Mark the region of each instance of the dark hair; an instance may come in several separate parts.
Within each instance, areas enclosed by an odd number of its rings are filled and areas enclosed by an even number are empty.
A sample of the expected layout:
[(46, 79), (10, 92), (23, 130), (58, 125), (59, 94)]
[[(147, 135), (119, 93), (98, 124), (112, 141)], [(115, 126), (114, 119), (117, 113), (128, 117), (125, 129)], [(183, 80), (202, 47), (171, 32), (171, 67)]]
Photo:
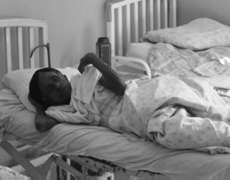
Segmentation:
[[(36, 71), (35, 72), (32, 77), (29, 84), (29, 97), (38, 103), (44, 106), (44, 102), (42, 100), (42, 95), (39, 85), (39, 74), (45, 72), (49, 72), (62, 73), (56, 69), (48, 67), (44, 68), (43, 68)], [(44, 108), (46, 108), (45, 106)]]

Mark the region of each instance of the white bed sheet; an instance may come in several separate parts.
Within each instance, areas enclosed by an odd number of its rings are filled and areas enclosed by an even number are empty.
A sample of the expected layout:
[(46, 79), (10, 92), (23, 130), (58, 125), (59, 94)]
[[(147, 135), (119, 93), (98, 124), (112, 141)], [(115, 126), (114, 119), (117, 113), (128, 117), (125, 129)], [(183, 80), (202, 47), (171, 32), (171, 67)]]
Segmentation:
[[(19, 139), (20, 139), (35, 145), (36, 148), (41, 148), (45, 150), (68, 155), (82, 155), (91, 156), (100, 159), (106, 160), (130, 170), (146, 170), (163, 174), (173, 179), (180, 180), (189, 180), (218, 179), (220, 180), (229, 179), (230, 175), (230, 155), (215, 155), (204, 154), (192, 151), (173, 151), (162, 147), (153, 143), (142, 140), (130, 135), (116, 133), (106, 128), (94, 126), (73, 125), (67, 124), (62, 124), (55, 126), (52, 130), (42, 134), (38, 133), (34, 127), (34, 114), (22, 107), (17, 98), (11, 91), (4, 90), (0, 92), (0, 99), (0, 110), (1, 114), (0, 119), (1, 125), (8, 133), (13, 134)], [(6, 97), (10, 98), (11, 100), (7, 102)]]
[[(110, 161), (129, 170), (146, 170), (159, 173), (176, 180), (190, 180), (197, 179), (195, 180), (210, 179), (229, 179), (230, 175), (229, 171), (230, 169), (230, 155), (212, 155), (190, 151), (173, 151), (162, 147), (153, 143), (142, 140), (132, 136), (119, 134), (102, 127), (86, 126), (58, 125), (51, 130), (48, 134), (37, 146), (37, 147), (56, 152), (71, 155), (81, 155), (92, 156), (99, 159)], [(220, 178), (222, 176), (225, 178)]]

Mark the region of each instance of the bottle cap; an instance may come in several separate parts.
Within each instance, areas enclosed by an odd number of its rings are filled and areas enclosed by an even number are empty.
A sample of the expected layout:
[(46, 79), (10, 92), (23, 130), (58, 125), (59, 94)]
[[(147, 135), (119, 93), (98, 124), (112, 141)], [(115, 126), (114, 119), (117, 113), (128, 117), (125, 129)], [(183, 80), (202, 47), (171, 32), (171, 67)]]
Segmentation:
[(97, 42), (100, 43), (109, 43), (109, 41), (108, 37), (99, 37)]

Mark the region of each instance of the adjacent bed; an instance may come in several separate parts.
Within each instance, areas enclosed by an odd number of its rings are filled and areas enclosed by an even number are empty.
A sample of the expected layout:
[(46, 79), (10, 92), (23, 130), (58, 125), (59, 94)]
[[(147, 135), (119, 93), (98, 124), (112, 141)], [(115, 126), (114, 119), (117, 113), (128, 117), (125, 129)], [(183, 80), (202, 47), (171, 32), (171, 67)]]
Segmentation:
[(153, 31), (146, 33), (143, 38), (147, 42), (137, 43), (131, 43), (128, 50), (127, 55), (128, 56), (136, 57), (144, 60), (150, 67), (152, 76), (159, 74), (167, 74), (183, 76), (189, 76), (193, 75), (207, 77), (219, 75), (229, 75), (230, 50), (229, 43), (230, 27), (222, 24), (212, 19), (204, 18), (198, 18), (184, 25), (175, 28), (171, 28)]
[[(113, 60), (115, 59), (114, 67), (117, 67), (116, 61), (126, 63), (125, 58), (130, 62), (133, 57), (136, 63), (139, 60), (147, 66), (149, 67), (145, 74), (151, 74), (152, 77), (161, 74), (167, 74), (179, 76), (189, 76), (193, 75), (197, 76), (208, 77), (219, 75), (229, 75), (230, 49), (229, 50), (230, 40), (230, 27), (219, 22), (213, 19), (205, 18), (198, 18), (180, 26), (176, 26), (176, 13), (177, 15), (176, 1), (148, 1), (144, 2), (140, 1), (141, 6), (142, 7), (135, 11), (135, 4), (132, 12), (131, 10), (129, 13), (129, 8), (127, 8), (128, 1), (123, 1), (110, 4), (107, 9), (107, 15), (107, 35), (111, 40)], [(151, 15), (151, 7), (153, 7), (155, 13)], [(140, 17), (136, 19), (129, 16)]]
[[(13, 136), (19, 141), (29, 144), (35, 149), (42, 149), (47, 152), (55, 153), (59, 155), (52, 156), (45, 162), (54, 162), (58, 168), (58, 173), (57, 178), (64, 179), (74, 177), (77, 179), (82, 179), (86, 178), (93, 179), (159, 179), (171, 179), (182, 180), (197, 179), (201, 180), (206, 179), (229, 179), (230, 175), (230, 154), (225, 154), (211, 155), (211, 154), (185, 150), (181, 151), (171, 150), (163, 147), (158, 144), (153, 143), (129, 134), (123, 134), (115, 132), (103, 127), (65, 124), (61, 124), (56, 126), (49, 131), (44, 133), (40, 133), (35, 129), (34, 122), (34, 118), (35, 114), (27, 99), (28, 87), (28, 83), (36, 67), (47, 66), (46, 59), (41, 58), (42, 63), (36, 66), (33, 58), (31, 63), (27, 66), (24, 59), (25, 57), (29, 59), (28, 49), (30, 50), (40, 44), (45, 44), (48, 42), (47, 33), (47, 25), (42, 21), (22, 19), (16, 20), (8, 19), (1, 22), (4, 33), (6, 45), (6, 56), (7, 61), (6, 65), (8, 73), (3, 79), (4, 88), (0, 92), (0, 126), (3, 131), (3, 136), (2, 147), (8, 150), (25, 168), (29, 169), (31, 176), (39, 179), (44, 179), (44, 175), (34, 170), (30, 164), (26, 163), (24, 159), (17, 156), (9, 145), (5, 140)], [(163, 4), (164, 11), (169, 18), (164, 18), (163, 25), (171, 19), (171, 25), (174, 26), (175, 22), (172, 17), (176, 15), (172, 9), (175, 5), (175, 1), (160, 0), (152, 1), (133, 1), (120, 1), (123, 2), (129, 2), (128, 4), (137, 11), (136, 5), (142, 5), (143, 9), (146, 7)], [(18, 34), (15, 41), (19, 50), (16, 50), (18, 58), (12, 60), (13, 49), (9, 38), (11, 33), (10, 27), (16, 28)], [(70, 78), (76, 73), (76, 68), (65, 68), (60, 70)], [(33, 42), (35, 34), (43, 34), (38, 44)], [(29, 33), (26, 39), (27, 45), (21, 45), (25, 32)], [(119, 6), (113, 1), (106, 5), (108, 7)], [(39, 27), (40, 33), (33, 32), (35, 27)], [(44, 57), (45, 52), (41, 51), (39, 57)], [(141, 11), (151, 14), (152, 10)], [(158, 26), (161, 27), (158, 19)], [(12, 62), (17, 64), (12, 66)], [(19, 71), (11, 71), (13, 70), (19, 69)], [(27, 47), (25, 51), (23, 47)], [(26, 66), (27, 70), (23, 70)]]

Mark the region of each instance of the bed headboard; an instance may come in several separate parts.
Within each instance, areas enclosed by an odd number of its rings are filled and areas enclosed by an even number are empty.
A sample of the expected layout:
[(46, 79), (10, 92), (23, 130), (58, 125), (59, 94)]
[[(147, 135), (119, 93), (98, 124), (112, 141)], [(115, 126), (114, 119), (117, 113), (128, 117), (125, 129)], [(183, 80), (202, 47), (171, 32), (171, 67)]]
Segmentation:
[(127, 49), (127, 45), (131, 42), (136, 42), (140, 41), (144, 33), (151, 30), (170, 27), (175, 27), (177, 22), (177, 18), (176, 16), (177, 12), (176, 8), (177, 0), (106, 0), (106, 29), (107, 37), (109, 37), (112, 47), (112, 56), (119, 55), (125, 55)]
[(48, 41), (48, 32), (47, 25), (44, 21), (31, 19), (19, 19), (0, 19), (0, 60), (1, 58), (0, 65), (0, 78), (6, 73), (10, 71), (19, 69), (39, 67), (48, 65), (46, 52), (42, 49), (40, 49), (38, 54), (37, 51), (30, 59), (30, 54), (33, 48), (41, 44), (46, 44)]

